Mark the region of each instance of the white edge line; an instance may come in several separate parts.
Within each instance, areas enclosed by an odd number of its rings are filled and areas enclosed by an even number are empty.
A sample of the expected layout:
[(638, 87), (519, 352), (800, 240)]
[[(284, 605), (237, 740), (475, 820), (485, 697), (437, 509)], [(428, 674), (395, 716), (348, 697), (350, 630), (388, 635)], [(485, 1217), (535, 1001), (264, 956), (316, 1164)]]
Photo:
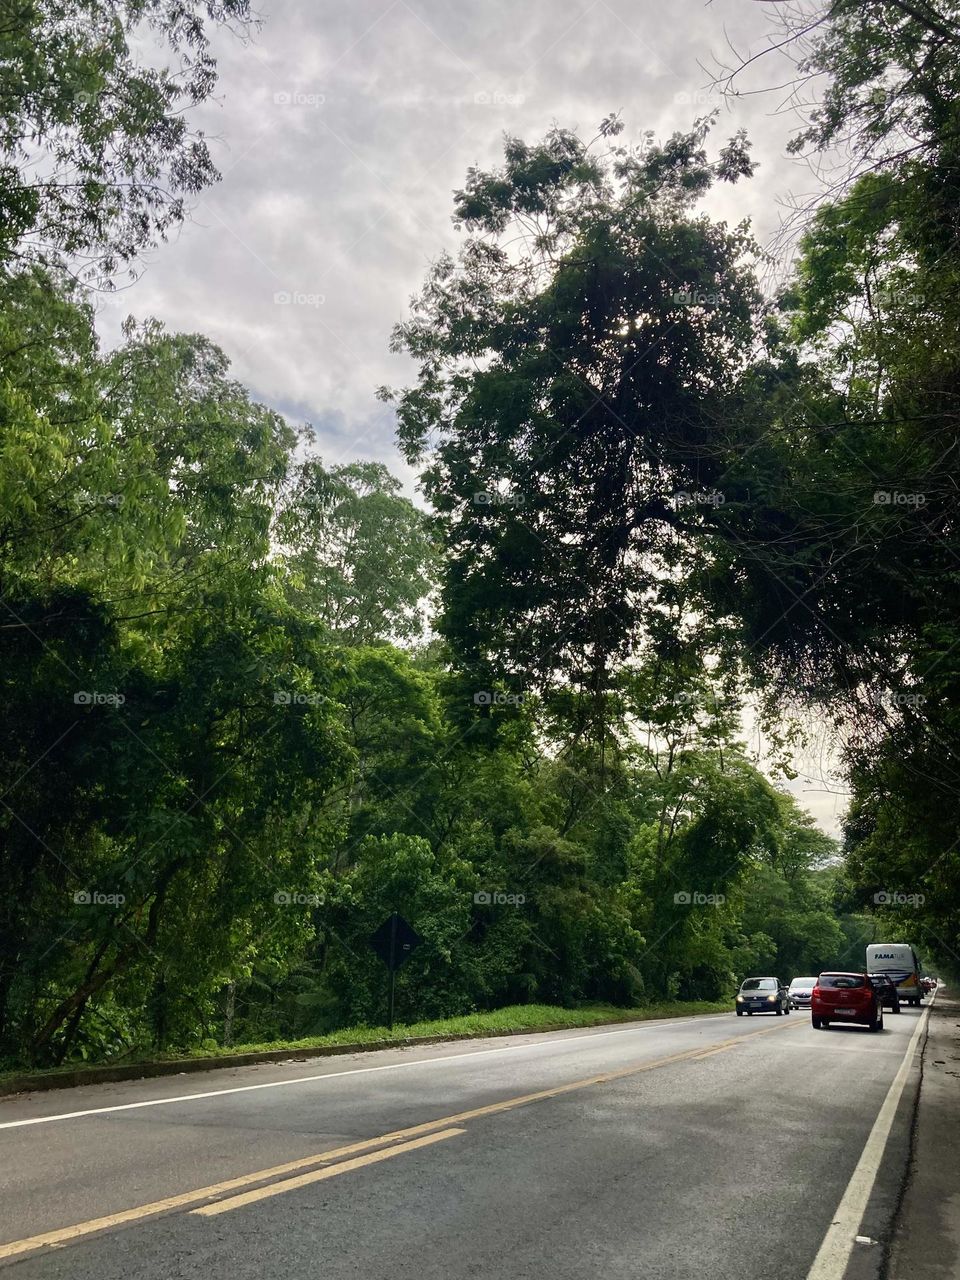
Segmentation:
[[(614, 1035), (631, 1034), (664, 1026), (678, 1026), (689, 1025), (705, 1017), (717, 1017), (707, 1014), (685, 1019), (667, 1019), (615, 1030), (524, 1044), (513, 1044), (492, 1049), (460, 1053), (336, 1072), (330, 1071), (295, 1078), (203, 1092), (134, 1102), (12, 1121), (0, 1122), (0, 1130), (10, 1129), (81, 1118), (89, 1116), (170, 1104), (183, 1103), (251, 1091), (283, 1087), (327, 1079), (334, 1080), (348, 1076), (449, 1062), (456, 1060), (572, 1042), (581, 1042)], [(387, 1043), (384, 1048), (394, 1047)], [(249, 1064), (254, 1065), (277, 1065), (273, 1064)]]
[(918, 1041), (927, 1023), (932, 1005), (927, 1005), (913, 1032), (900, 1067), (885, 1097), (859, 1159), (807, 1276), (807, 1280), (842, 1280), (850, 1260), (900, 1102), (912, 1065)]

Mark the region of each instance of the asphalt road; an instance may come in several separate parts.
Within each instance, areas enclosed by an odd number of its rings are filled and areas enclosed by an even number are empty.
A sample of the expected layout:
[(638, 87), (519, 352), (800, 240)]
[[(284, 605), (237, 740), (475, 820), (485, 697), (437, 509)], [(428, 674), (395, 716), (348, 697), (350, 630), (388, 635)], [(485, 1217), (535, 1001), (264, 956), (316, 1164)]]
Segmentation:
[(876, 1274), (902, 1181), (914, 1092), (919, 1011), (905, 1009), (880, 1035), (852, 1026), (813, 1032), (808, 1016), (736, 1018), (732, 1014), (433, 1046), (60, 1091), (0, 1101), (0, 1264), (13, 1267), (18, 1280), (129, 1280), (390, 1277), (478, 1278), (681, 1280), (837, 1280)]

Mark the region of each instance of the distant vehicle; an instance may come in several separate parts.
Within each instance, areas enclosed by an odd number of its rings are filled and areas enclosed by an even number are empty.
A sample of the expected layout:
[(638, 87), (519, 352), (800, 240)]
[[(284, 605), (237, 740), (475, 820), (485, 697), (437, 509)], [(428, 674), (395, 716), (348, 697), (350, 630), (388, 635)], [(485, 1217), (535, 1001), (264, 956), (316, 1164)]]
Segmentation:
[(888, 974), (872, 974), (869, 979), (879, 994), (881, 1003), (885, 1007), (890, 1008), (891, 1012), (899, 1014), (900, 1010), (900, 1002), (898, 986)]
[(788, 990), (792, 1008), (809, 1008), (812, 996), (812, 991), (817, 981), (815, 976), (793, 978)]
[(877, 943), (866, 946), (867, 973), (872, 974), (887, 974), (897, 984), (901, 1003), (908, 1003), (914, 1006), (920, 1006), (922, 1000), (923, 990), (920, 983), (920, 962), (911, 944), (905, 943)]
[(867, 973), (840, 972), (826, 972), (820, 974), (812, 993), (811, 1010), (812, 1025), (814, 1029), (829, 1028), (832, 1023), (848, 1023), (866, 1025), (873, 1031), (883, 1031), (883, 1009), (879, 994)]
[(937, 990), (938, 984), (937, 979), (929, 975), (921, 977), (921, 986), (924, 994), (931, 995)]
[(787, 989), (777, 977), (752, 977), (744, 980), (736, 997), (736, 1014), (741, 1017), (745, 1011), (750, 1017), (754, 1013), (775, 1013), (778, 1017), (791, 1012), (791, 1001)]

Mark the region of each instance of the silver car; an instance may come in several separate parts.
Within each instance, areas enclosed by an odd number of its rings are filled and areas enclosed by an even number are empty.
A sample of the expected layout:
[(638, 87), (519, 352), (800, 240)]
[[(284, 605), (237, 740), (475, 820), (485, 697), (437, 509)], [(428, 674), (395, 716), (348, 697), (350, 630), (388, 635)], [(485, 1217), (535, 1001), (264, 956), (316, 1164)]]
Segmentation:
[(796, 1009), (805, 1008), (810, 1008), (813, 989), (817, 982), (817, 977), (795, 977), (790, 984), (788, 991), (792, 1007)]

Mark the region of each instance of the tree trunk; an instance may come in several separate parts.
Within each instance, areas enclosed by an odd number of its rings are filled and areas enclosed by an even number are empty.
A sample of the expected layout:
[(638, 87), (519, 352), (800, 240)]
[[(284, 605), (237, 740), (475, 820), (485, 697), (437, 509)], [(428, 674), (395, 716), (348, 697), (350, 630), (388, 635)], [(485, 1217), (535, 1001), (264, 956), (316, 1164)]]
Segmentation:
[(232, 980), (227, 984), (222, 1043), (224, 1047), (230, 1047), (233, 1042), (233, 1027), (235, 1011), (236, 981)]

